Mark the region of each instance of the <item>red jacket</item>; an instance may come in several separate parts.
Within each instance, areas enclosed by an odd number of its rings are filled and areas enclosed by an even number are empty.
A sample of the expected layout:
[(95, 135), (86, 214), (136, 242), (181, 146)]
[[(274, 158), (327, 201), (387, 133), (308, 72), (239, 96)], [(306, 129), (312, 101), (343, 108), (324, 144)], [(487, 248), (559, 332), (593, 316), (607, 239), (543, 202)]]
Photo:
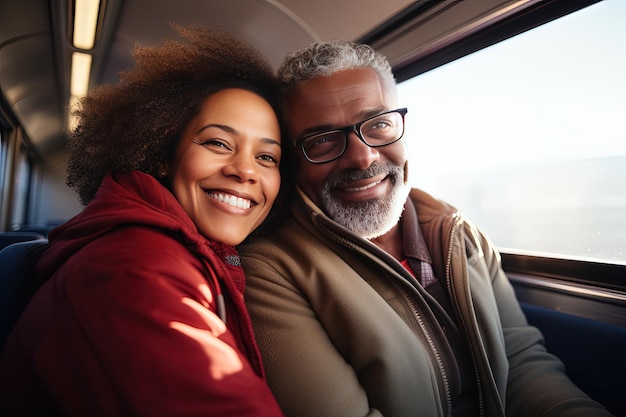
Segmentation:
[[(50, 233), (50, 247), (37, 266), (38, 275), (50, 278), (35, 296), (13, 330), (0, 361), (0, 402), (3, 408), (18, 408), (47, 413), (52, 409), (59, 409), (68, 416), (282, 416), (281, 412), (265, 382), (260, 357), (243, 299), (244, 276), (234, 247), (209, 241), (201, 235), (172, 194), (149, 175), (135, 172), (105, 177), (95, 198), (80, 214)], [(226, 324), (217, 315), (216, 298), (222, 291), (226, 300)]]

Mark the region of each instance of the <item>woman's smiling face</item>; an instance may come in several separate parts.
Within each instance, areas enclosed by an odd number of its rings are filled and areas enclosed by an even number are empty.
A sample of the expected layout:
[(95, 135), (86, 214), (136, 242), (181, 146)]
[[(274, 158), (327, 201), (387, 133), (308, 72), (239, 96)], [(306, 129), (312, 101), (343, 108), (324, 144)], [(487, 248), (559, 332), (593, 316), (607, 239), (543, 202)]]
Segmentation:
[(281, 140), (279, 124), (275, 113), (269, 103), (255, 93), (245, 90), (232, 88), (219, 91), (208, 97), (197, 116), (187, 126), (177, 147), (167, 173), (173, 194), (204, 236), (212, 240), (233, 245), (239, 244), (265, 220), (277, 196), (280, 186), (279, 164), (281, 156)]

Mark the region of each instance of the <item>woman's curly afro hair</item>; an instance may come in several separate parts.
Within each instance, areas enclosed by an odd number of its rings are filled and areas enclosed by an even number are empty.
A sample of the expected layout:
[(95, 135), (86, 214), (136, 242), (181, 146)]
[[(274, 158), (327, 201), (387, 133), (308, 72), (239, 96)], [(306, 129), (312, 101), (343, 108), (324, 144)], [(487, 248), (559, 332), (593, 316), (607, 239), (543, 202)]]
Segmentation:
[(220, 30), (194, 26), (184, 27), (172, 25), (185, 41), (165, 40), (159, 47), (136, 47), (133, 52), (136, 66), (120, 74), (120, 83), (97, 87), (81, 101), (73, 113), (77, 120), (76, 128), (69, 133), (69, 158), (67, 184), (76, 190), (82, 203), (87, 205), (94, 197), (103, 177), (110, 172), (126, 172), (137, 170), (159, 178), (159, 167), (171, 158), (185, 126), (198, 114), (203, 103), (210, 94), (228, 88), (241, 88), (255, 92), (267, 100), (278, 114), (279, 109), (277, 81), (270, 65), (257, 51), (232, 35)]

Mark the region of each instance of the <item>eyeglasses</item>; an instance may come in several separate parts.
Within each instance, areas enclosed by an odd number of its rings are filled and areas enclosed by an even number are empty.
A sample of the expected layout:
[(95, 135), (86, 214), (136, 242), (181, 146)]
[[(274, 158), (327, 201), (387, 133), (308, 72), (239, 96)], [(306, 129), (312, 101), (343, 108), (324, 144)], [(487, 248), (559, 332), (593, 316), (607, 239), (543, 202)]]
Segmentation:
[(350, 126), (312, 134), (294, 141), (294, 145), (301, 148), (302, 152), (309, 162), (316, 164), (326, 163), (337, 159), (343, 155), (347, 148), (348, 136), (351, 132), (355, 132), (360, 140), (368, 146), (373, 148), (385, 146), (397, 142), (404, 134), (404, 117), (407, 112), (407, 108), (401, 108), (376, 115)]

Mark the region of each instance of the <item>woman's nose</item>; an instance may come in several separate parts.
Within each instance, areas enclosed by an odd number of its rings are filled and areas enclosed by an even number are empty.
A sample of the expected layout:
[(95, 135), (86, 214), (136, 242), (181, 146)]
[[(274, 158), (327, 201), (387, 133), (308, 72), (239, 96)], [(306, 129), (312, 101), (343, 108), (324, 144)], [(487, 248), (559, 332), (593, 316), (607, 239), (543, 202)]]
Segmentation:
[(223, 171), (226, 176), (230, 176), (238, 178), (242, 182), (258, 182), (258, 165), (254, 157), (245, 155), (234, 155), (230, 162), (226, 164)]

